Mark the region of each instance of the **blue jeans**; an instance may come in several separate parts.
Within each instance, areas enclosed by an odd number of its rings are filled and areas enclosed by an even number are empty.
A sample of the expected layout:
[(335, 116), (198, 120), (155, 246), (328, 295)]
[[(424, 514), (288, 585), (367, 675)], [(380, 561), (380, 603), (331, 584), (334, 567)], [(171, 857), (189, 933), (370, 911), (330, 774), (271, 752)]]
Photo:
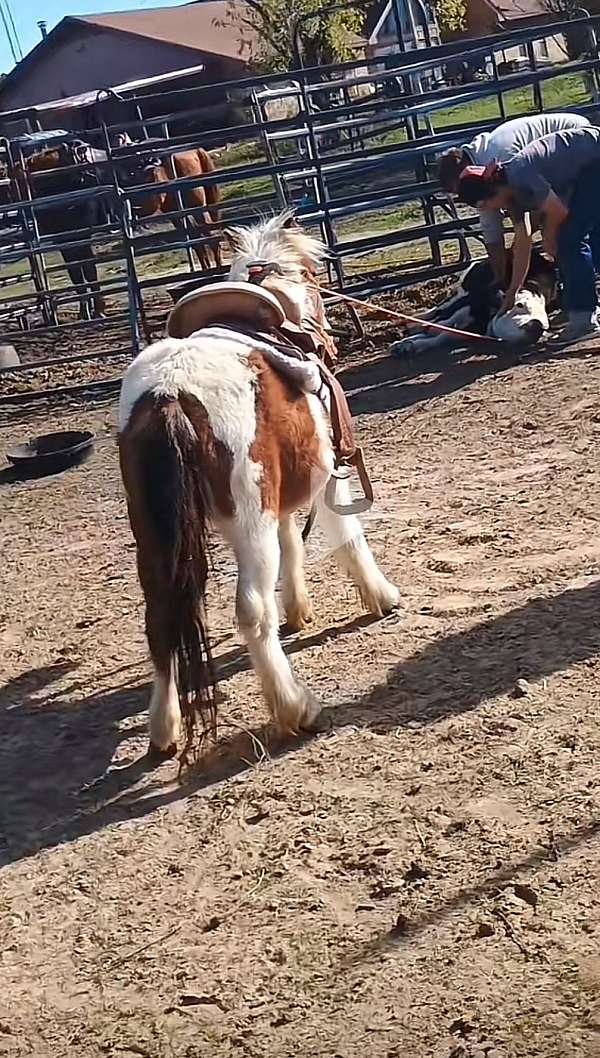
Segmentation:
[(583, 169), (576, 183), (569, 207), (569, 214), (565, 222), (560, 226), (558, 236), (558, 262), (563, 284), (564, 306), (568, 312), (592, 312), (598, 307), (595, 283), (594, 256), (589, 242), (592, 236), (596, 249), (600, 226), (600, 162)]
[(590, 234), (590, 243), (595, 272), (600, 275), (600, 228), (595, 228)]

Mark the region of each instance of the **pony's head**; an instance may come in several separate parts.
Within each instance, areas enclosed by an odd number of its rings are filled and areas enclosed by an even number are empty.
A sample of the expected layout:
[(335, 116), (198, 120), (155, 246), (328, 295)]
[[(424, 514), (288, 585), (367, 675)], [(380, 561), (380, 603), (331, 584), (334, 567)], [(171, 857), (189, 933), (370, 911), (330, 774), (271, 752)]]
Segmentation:
[(291, 210), (286, 210), (280, 214), (249, 227), (228, 229), (227, 234), (233, 254), (228, 278), (233, 281), (248, 281), (248, 267), (254, 264), (274, 265), (280, 274), (296, 282), (303, 282), (315, 273), (328, 254), (327, 247), (319, 240), (307, 234), (297, 223)]
[(328, 325), (321, 299), (314, 285), (315, 274), (328, 253), (326, 245), (303, 231), (297, 223), (291, 210), (287, 210), (280, 214), (249, 227), (228, 229), (228, 237), (233, 254), (228, 279), (236, 282), (250, 280), (252, 269), (264, 270), (264, 274), (275, 273), (278, 285), (284, 287), (285, 294), (295, 305), (298, 322), (316, 323), (326, 329)]

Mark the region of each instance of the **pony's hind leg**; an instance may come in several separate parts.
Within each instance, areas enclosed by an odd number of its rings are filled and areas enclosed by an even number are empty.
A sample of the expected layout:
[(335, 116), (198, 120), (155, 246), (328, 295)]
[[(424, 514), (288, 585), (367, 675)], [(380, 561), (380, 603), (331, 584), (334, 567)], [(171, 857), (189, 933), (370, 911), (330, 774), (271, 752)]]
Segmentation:
[(209, 211), (203, 215), (206, 233), (212, 236), (207, 255), (210, 253), (214, 259), (214, 267), (218, 269), (222, 268), (222, 258), (220, 237), (215, 230), (213, 217)]
[[(398, 606), (400, 599), (398, 589), (387, 580), (377, 565), (365, 538), (360, 521), (355, 515), (338, 514), (329, 507), (326, 498), (326, 490), (322, 489), (317, 498), (317, 520), (323, 531), (333, 556), (338, 564), (350, 577), (358, 589), (363, 603), (367, 610), (379, 616), (389, 613)], [(335, 500), (336, 506), (348, 507), (352, 500), (349, 482), (345, 479), (341, 478), (336, 480)]]
[(155, 668), (154, 683), (149, 707), (150, 751), (165, 756), (171, 756), (175, 754), (177, 749), (177, 742), (181, 727), (181, 715), (178, 695), (173, 672), (172, 664), (166, 672)]
[(278, 634), (279, 620), (275, 596), (280, 554), (276, 519), (263, 515), (251, 534), (238, 524), (230, 527), (238, 565), (238, 580), (236, 610), (240, 629), (246, 641), (254, 669), (260, 680), (269, 711), (278, 726), (284, 730), (294, 732), (310, 725), (321, 710), (306, 688), (297, 681), (280, 644)]
[(299, 631), (314, 618), (312, 607), (307, 591), (304, 574), (304, 544), (295, 517), (291, 514), (280, 519), (279, 528), (279, 541), (281, 552), (282, 601), (288, 627), (292, 630)]
[(142, 580), (146, 602), (146, 632), (151, 656), (154, 668), (154, 683), (149, 708), (150, 753), (162, 756), (171, 756), (175, 754), (181, 727), (181, 714), (178, 694), (174, 673), (174, 660), (170, 651), (169, 608), (172, 604), (168, 592), (159, 592), (154, 584), (150, 589)]
[[(210, 270), (211, 266), (207, 244), (194, 244), (193, 250), (202, 270), (206, 271)], [(190, 230), (194, 237), (201, 237), (206, 236), (207, 230), (204, 224), (194, 218), (190, 218), (189, 222), (190, 226)]]
[(215, 268), (220, 269), (223, 263), (222, 258), (221, 244), (218, 236), (217, 236), (213, 245), (212, 248), (215, 264)]

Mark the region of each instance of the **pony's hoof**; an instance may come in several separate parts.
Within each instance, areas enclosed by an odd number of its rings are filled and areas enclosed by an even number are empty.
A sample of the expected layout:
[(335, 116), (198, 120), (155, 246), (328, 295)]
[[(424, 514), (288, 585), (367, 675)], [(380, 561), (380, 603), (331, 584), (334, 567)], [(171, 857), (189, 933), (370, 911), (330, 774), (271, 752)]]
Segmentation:
[(301, 732), (314, 735), (327, 732), (332, 729), (333, 723), (331, 712), (330, 710), (324, 710), (320, 705), (317, 712), (313, 717), (302, 722)]
[(378, 617), (384, 617), (399, 609), (401, 602), (400, 592), (394, 585), (382, 578), (381, 584), (368, 590), (362, 590), (361, 593), (363, 604), (368, 611)]
[(300, 722), (300, 730), (307, 731), (313, 730), (318, 719), (322, 711), (322, 706), (318, 699), (313, 696), (311, 692), (305, 689), (305, 693), (304, 710), (302, 718)]
[(279, 730), (287, 734), (296, 735), (302, 730), (309, 728), (314, 722), (321, 711), (321, 705), (313, 696), (309, 690), (301, 685), (297, 685), (296, 693), (291, 697), (284, 699), (280, 698), (271, 704), (272, 715)]
[(297, 632), (302, 631), (305, 626), (313, 621), (314, 615), (312, 604), (307, 597), (296, 601), (285, 608), (286, 626), (286, 632)]
[(177, 747), (176, 743), (172, 743), (165, 748), (160, 748), (150, 741), (148, 747), (147, 756), (149, 761), (154, 764), (158, 764), (171, 759), (177, 755)]

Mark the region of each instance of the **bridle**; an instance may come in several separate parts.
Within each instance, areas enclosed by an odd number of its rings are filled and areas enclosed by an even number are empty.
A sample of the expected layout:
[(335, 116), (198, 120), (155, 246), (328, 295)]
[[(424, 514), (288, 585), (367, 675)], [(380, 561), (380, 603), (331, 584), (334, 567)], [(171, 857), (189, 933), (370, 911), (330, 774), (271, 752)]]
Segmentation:
[(268, 276), (274, 274), (282, 276), (285, 274), (282, 269), (276, 262), (267, 262), (263, 260), (251, 261), (247, 266), (248, 278), (248, 282), (257, 285), (261, 285)]

